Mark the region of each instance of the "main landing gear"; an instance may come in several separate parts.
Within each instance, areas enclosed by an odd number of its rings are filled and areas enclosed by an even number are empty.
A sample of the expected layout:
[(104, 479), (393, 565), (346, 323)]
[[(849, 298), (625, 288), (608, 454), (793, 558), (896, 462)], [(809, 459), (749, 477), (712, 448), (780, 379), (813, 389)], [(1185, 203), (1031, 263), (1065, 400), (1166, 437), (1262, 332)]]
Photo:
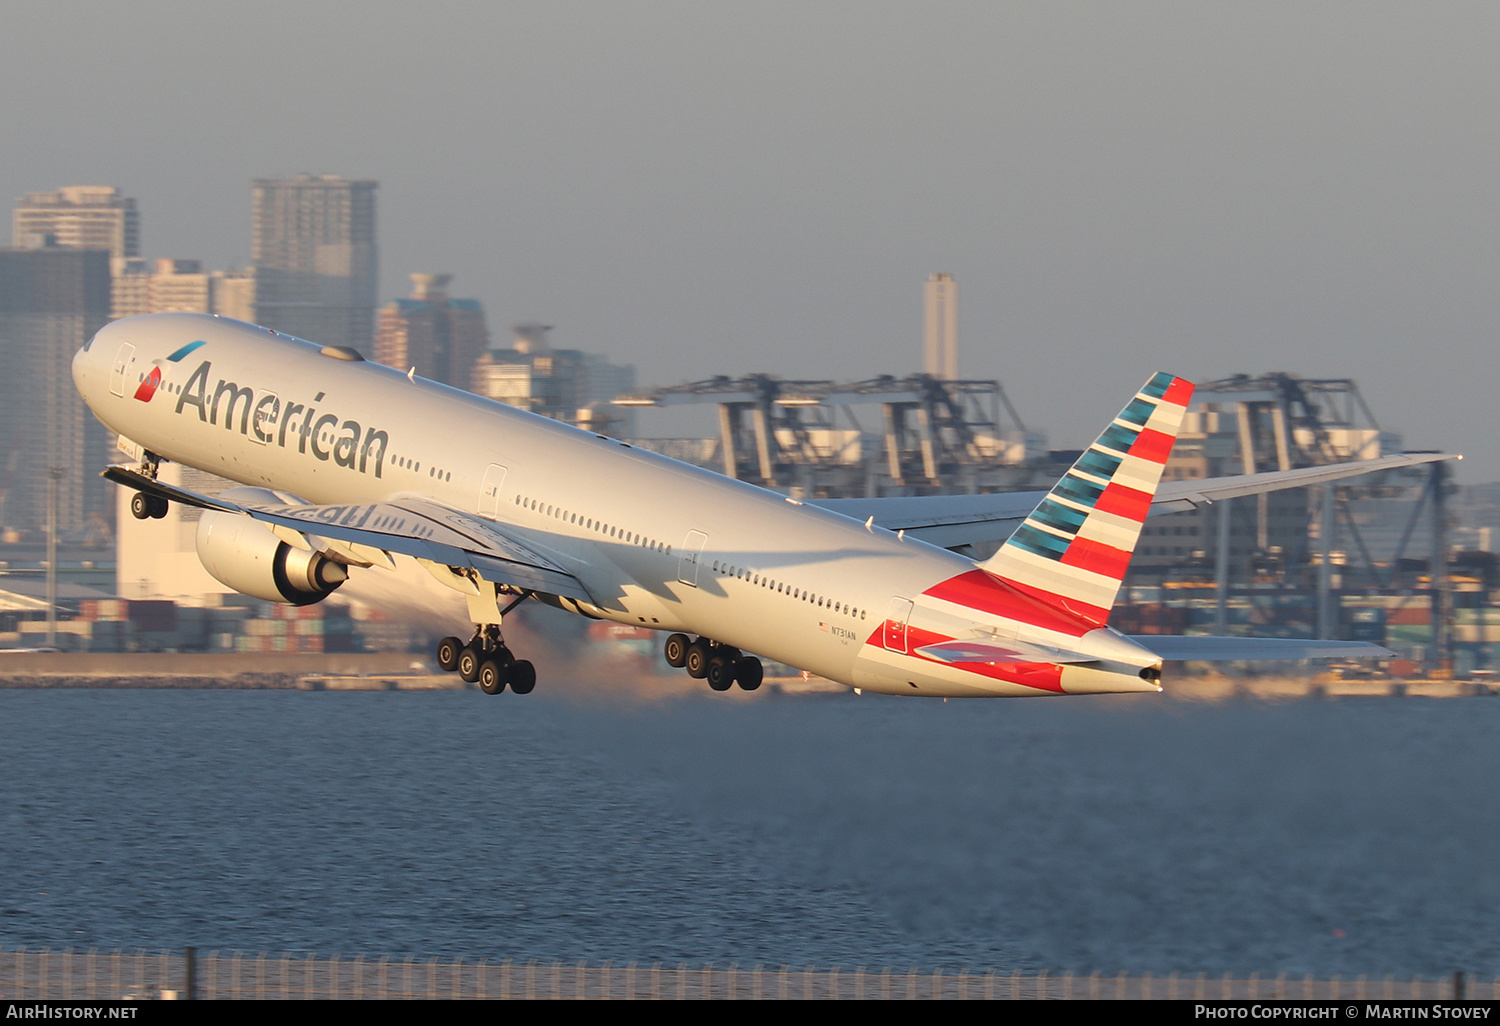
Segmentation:
[(763, 668), (758, 658), (751, 656), (742, 656), (739, 650), (701, 637), (690, 641), (687, 635), (674, 632), (665, 642), (665, 658), (670, 666), (686, 669), (690, 677), (706, 680), (713, 691), (725, 692), (736, 682), (743, 691), (754, 691), (762, 684)]
[(465, 682), (478, 684), (486, 694), (499, 694), (508, 686), (515, 694), (529, 694), (536, 684), (536, 673), (533, 664), (526, 660), (517, 660), (502, 640), (499, 625), (479, 625), (473, 638), (466, 644), (456, 637), (444, 637), (436, 648), (437, 662), (444, 671), (457, 673)]
[(142, 492), (136, 492), (131, 499), (131, 513), (137, 520), (160, 519), (166, 516), (169, 508), (168, 499)]

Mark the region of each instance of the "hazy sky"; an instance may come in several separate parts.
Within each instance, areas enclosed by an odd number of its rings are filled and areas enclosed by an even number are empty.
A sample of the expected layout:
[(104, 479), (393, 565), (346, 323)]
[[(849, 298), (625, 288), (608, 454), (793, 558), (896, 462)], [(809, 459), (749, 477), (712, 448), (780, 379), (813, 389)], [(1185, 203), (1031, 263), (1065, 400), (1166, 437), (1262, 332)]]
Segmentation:
[(495, 332), (523, 318), (557, 325), (554, 340), (635, 364), (642, 385), (747, 371), (846, 379), (920, 369), (921, 283), (931, 270), (953, 271), (960, 284), (961, 372), (1001, 379), (1021, 414), (1059, 446), (1085, 444), (1155, 368), (1201, 379), (1274, 370), (1357, 379), (1381, 426), (1405, 433), (1408, 446), (1467, 452), (1462, 481), (1500, 479), (1496, 374), (1500, 358), (1500, 6), (1489, 4), (639, 3), (54, 3), (9, 5), (0, 42), (0, 200), (76, 182), (119, 185), (140, 202), (145, 256), (198, 257), (217, 267), (249, 259), (249, 179), (308, 171), (377, 179), (383, 296), (406, 295), (409, 271), (453, 271), (455, 294), (482, 299)]

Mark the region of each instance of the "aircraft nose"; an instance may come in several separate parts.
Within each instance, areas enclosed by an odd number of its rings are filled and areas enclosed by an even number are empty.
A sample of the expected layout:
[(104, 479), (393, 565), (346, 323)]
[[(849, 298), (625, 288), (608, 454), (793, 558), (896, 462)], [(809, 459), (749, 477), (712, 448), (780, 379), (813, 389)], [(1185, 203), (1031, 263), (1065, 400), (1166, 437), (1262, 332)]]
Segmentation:
[(92, 397), (92, 388), (99, 380), (101, 360), (108, 358), (103, 355), (104, 346), (102, 339), (106, 329), (101, 330), (90, 338), (75, 354), (71, 362), (71, 372), (75, 387), (81, 396), (87, 401)]
[(71, 373), (75, 386), (81, 395), (88, 396), (87, 381), (93, 339), (87, 343), (76, 352), (71, 363)]

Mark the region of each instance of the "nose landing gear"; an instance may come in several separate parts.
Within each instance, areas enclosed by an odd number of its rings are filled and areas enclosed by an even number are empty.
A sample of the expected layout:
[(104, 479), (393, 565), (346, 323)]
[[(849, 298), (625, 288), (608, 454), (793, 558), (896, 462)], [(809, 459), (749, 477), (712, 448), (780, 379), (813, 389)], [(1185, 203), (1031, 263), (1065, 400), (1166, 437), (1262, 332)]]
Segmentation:
[(132, 497), (130, 502), (132, 516), (139, 520), (153, 519), (160, 519), (166, 516), (169, 506), (168, 500), (161, 497), (140, 492), (136, 492)]
[(743, 691), (754, 691), (762, 684), (763, 668), (758, 658), (751, 656), (744, 656), (736, 649), (701, 637), (691, 641), (686, 634), (674, 633), (667, 638), (664, 648), (665, 660), (673, 667), (685, 669), (690, 677), (706, 680), (712, 690), (719, 692), (727, 691), (736, 682)]
[[(133, 517), (140, 520), (165, 518), (169, 505), (167, 498), (138, 491), (131, 497), (130, 508)], [(138, 467), (138, 474), (153, 482), (158, 478), (160, 457), (146, 450), (138, 454), (141, 458)], [(125, 442), (122, 438), (122, 449)]]

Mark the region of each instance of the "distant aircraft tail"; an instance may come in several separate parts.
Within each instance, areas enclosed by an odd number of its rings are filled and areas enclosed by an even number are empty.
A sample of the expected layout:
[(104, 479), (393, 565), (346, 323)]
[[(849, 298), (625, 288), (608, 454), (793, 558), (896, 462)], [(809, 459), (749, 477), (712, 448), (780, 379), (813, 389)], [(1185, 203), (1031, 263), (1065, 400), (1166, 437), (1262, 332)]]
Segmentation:
[(1104, 626), (1125, 574), (1193, 392), (1192, 382), (1157, 372), (1015, 532), (982, 567), (1039, 600)]

